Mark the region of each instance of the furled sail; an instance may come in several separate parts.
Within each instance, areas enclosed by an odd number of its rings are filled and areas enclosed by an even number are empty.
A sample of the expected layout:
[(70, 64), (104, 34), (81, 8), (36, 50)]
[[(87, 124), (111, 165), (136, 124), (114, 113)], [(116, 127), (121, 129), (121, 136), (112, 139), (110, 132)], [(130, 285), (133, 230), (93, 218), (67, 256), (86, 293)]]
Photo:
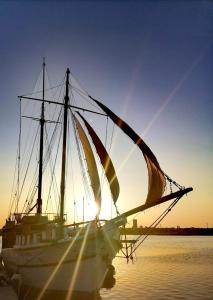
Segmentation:
[(98, 209), (97, 216), (100, 212), (101, 206), (101, 196), (100, 181), (96, 163), (90, 144), (88, 139), (80, 123), (74, 115), (76, 126), (79, 136), (84, 152), (86, 161), (92, 189), (94, 194), (96, 205), (97, 203)]
[(106, 114), (110, 117), (113, 122), (125, 132), (140, 149), (144, 156), (147, 165), (148, 173), (148, 194), (146, 199), (146, 203), (149, 203), (154, 205), (155, 201), (159, 199), (163, 195), (166, 183), (166, 179), (164, 173), (161, 169), (156, 157), (151, 150), (136, 132), (124, 121), (120, 118), (107, 107), (103, 104), (97, 100), (90, 96), (89, 96)]
[(80, 113), (78, 112), (79, 115), (83, 121), (91, 137), (99, 157), (102, 165), (104, 169), (107, 180), (108, 180), (112, 196), (114, 202), (115, 204), (118, 198), (120, 189), (118, 181), (114, 167), (110, 157), (109, 156), (104, 146), (99, 138), (93, 129), (90, 125)]

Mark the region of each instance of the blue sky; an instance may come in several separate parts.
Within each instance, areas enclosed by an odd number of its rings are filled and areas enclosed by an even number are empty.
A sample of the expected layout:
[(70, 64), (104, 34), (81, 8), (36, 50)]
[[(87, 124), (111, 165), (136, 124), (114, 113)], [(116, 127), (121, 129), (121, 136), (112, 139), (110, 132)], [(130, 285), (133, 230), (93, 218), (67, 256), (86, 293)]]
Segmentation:
[[(212, 191), (209, 186), (212, 178), (213, 126), (213, 83), (213, 5), (211, 1), (162, 1), (157, 1), (0, 1), (0, 88), (1, 92), (0, 129), (1, 150), (0, 154), (2, 191), (6, 196), (13, 168), (12, 163), (15, 159), (17, 139), (18, 109), (17, 95), (31, 92), (41, 68), (42, 57), (46, 57), (48, 71), (53, 83), (60, 81), (66, 68), (69, 67), (85, 88), (95, 97), (101, 99), (117, 113), (123, 116), (138, 133), (144, 133), (145, 139), (157, 155), (159, 160), (168, 173), (183, 184), (195, 186), (194, 200), (195, 211), (191, 223), (195, 223), (201, 207), (205, 207), (198, 225), (203, 225), (206, 217), (210, 223), (211, 216), (209, 210), (212, 206)], [(189, 203), (186, 209), (191, 209)]]

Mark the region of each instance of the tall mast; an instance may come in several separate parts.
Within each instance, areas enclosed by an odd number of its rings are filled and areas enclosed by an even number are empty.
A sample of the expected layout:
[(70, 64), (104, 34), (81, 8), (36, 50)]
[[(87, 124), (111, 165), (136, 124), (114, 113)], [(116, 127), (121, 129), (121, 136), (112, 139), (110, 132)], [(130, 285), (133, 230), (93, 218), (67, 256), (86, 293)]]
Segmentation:
[(43, 59), (43, 66), (42, 64), (43, 70), (43, 78), (42, 97), (42, 101), (41, 109), (40, 128), (40, 144), (39, 163), (39, 170), (38, 185), (38, 189), (37, 208), (37, 213), (40, 214), (42, 213), (42, 181), (43, 163), (43, 149), (44, 131), (44, 125), (45, 121), (44, 116), (44, 101), (45, 97), (44, 93), (45, 89), (45, 59)]
[(64, 221), (64, 206), (65, 186), (65, 178), (66, 164), (66, 160), (67, 140), (67, 131), (68, 119), (67, 119), (69, 103), (69, 77), (70, 71), (68, 68), (66, 71), (66, 90), (64, 100), (64, 111), (63, 128), (63, 132), (62, 159), (61, 179), (60, 194), (61, 199), (60, 200), (60, 222), (63, 223)]

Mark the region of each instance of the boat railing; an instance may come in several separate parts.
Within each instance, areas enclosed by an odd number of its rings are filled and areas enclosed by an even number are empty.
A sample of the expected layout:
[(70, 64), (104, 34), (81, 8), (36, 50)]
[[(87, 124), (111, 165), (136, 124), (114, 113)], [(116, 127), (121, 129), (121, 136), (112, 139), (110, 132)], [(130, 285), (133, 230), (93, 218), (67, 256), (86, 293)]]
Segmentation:
[[(27, 217), (31, 218), (35, 217), (36, 218), (41, 218), (41, 219), (45, 217), (47, 217), (48, 221), (52, 221), (55, 222), (59, 221), (60, 217), (57, 213), (45, 213), (39, 214), (31, 213), (25, 214), (27, 213), (15, 213), (14, 215), (14, 219), (17, 223), (21, 223), (23, 218)], [(64, 222), (68, 221), (67, 220), (67, 214), (64, 214)]]
[(64, 227), (78, 227), (84, 225), (86, 225), (92, 223), (96, 223), (100, 225), (106, 224), (105, 223), (109, 220), (103, 219), (99, 219), (101, 220), (91, 220), (79, 222), (75, 222), (71, 224), (65, 224)]

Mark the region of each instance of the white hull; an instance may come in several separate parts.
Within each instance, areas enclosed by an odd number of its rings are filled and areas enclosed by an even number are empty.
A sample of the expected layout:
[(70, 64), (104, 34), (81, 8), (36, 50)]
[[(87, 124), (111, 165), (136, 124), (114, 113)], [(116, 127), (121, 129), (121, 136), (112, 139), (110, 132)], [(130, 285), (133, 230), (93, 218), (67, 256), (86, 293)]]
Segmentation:
[(28, 286), (36, 288), (41, 289), (47, 284), (47, 290), (67, 291), (70, 289), (74, 291), (81, 292), (86, 292), (91, 293), (95, 291), (100, 289), (103, 283), (107, 270), (107, 265), (100, 255), (99, 256), (81, 261), (79, 267), (78, 267), (76, 263), (66, 263), (62, 264), (49, 284), (48, 283), (49, 279), (51, 279), (52, 275), (55, 271), (56, 267), (31, 268), (23, 268), (21, 271), (23, 278), (29, 279), (24, 283)]
[(120, 249), (120, 244), (119, 240), (120, 236), (118, 227), (98, 234), (93, 232), (89, 232), (86, 239), (85, 234), (76, 238), (70, 238), (53, 243), (39, 244), (31, 246), (8, 248), (2, 250), (2, 256), (6, 269), (12, 274), (16, 273), (20, 274), (23, 285), (38, 289), (51, 290), (62, 292), (83, 292), (92, 293), (97, 291), (101, 288), (109, 266), (117, 253)]

